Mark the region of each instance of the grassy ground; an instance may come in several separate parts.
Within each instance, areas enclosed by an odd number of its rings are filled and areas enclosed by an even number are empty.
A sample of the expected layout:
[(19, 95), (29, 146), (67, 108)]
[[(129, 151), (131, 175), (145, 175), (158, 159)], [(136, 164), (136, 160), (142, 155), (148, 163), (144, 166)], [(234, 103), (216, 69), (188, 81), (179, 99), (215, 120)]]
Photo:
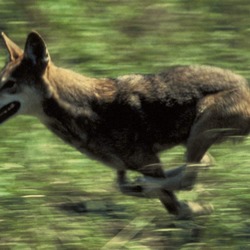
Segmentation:
[[(236, 145), (229, 143), (213, 147), (211, 152), (216, 159), (216, 164), (209, 170), (201, 173), (198, 183), (193, 191), (178, 193), (181, 199), (210, 202), (215, 206), (214, 214), (188, 221), (176, 220), (165, 212), (158, 200), (141, 199), (124, 196), (117, 191), (114, 179), (114, 173), (109, 169), (94, 161), (89, 160), (74, 150), (63, 144), (42, 126), (32, 119), (18, 118), (18, 124), (22, 127), (29, 128), (22, 133), (16, 130), (16, 123), (11, 121), (5, 130), (5, 136), (1, 136), (2, 149), (0, 175), (0, 232), (0, 249), (250, 249), (249, 191), (249, 160), (248, 153), (250, 141), (246, 140), (243, 144)], [(167, 168), (175, 166), (181, 163), (183, 155), (183, 148), (177, 148), (161, 156)]]

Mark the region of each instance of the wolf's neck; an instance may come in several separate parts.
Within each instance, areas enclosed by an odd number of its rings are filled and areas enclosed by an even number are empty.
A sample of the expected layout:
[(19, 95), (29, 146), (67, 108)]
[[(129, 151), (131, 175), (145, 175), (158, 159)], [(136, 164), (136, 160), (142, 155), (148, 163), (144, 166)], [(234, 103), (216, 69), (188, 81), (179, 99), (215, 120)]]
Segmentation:
[(93, 105), (99, 105), (106, 104), (111, 102), (115, 99), (117, 90), (114, 82), (110, 79), (99, 79), (87, 77), (69, 70), (50, 65), (46, 73), (46, 76), (44, 80), (47, 87), (48, 97), (43, 104), (45, 113), (51, 117), (58, 117), (59, 119), (58, 111), (61, 110), (59, 113), (70, 114), (71, 117), (79, 117), (89, 119), (94, 119), (95, 115), (96, 115), (93, 109)]
[(46, 73), (47, 79), (49, 82), (49, 84), (53, 91), (55, 93), (63, 100), (70, 102), (71, 100), (76, 101), (76, 100), (79, 96), (84, 97), (82, 96), (87, 96), (91, 97), (93, 94), (97, 84), (98, 84), (99, 80), (94, 78), (87, 77), (69, 70), (62, 68), (57, 67), (52, 64), (53, 65), (50, 65)]

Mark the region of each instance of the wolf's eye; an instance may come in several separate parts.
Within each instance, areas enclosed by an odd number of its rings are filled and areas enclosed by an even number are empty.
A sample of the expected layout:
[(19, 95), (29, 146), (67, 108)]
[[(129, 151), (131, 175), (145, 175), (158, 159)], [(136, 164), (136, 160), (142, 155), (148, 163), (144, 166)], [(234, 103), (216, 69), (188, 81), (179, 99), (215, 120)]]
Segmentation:
[(1, 89), (2, 90), (6, 89), (10, 89), (14, 87), (16, 83), (14, 80), (10, 80), (8, 81), (7, 81)]

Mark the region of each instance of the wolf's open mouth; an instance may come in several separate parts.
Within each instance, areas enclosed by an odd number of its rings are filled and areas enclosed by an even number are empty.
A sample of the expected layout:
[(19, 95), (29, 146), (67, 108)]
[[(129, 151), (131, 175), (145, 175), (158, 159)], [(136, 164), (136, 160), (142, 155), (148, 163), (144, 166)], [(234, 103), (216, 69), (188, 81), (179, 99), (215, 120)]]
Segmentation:
[(13, 102), (11, 103), (6, 105), (0, 109), (0, 123), (4, 122), (6, 119), (13, 115), (18, 111), (20, 107), (20, 103), (18, 102)]

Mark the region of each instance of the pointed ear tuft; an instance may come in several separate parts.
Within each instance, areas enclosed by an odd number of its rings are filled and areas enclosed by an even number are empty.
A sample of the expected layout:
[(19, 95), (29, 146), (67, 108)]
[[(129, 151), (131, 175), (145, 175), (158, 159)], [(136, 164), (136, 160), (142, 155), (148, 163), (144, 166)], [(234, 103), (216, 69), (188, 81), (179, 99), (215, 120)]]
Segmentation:
[(38, 68), (36, 69), (44, 70), (48, 64), (50, 57), (45, 43), (42, 38), (39, 34), (35, 32), (31, 32), (28, 36), (26, 42), (24, 53), (24, 58), (30, 61), (33, 65), (34, 66)]
[(1, 36), (8, 51), (9, 55), (9, 59), (10, 61), (14, 61), (20, 57), (23, 53), (23, 50), (16, 44), (3, 32), (1, 32)]

